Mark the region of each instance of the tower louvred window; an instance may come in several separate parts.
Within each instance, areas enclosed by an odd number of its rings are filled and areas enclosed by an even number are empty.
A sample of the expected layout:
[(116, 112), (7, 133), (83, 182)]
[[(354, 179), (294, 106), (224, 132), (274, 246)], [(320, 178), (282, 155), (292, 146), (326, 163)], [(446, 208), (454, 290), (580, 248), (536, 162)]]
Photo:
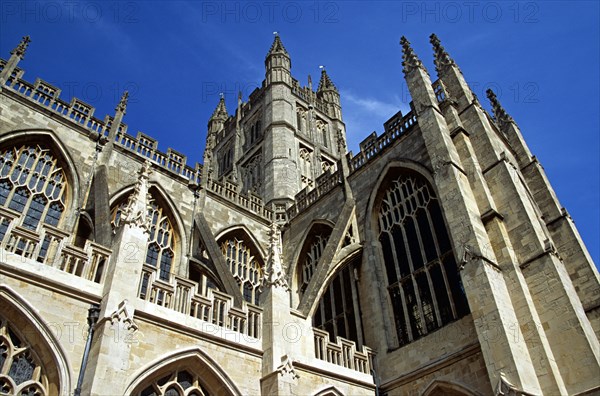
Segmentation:
[(67, 184), (64, 172), (50, 150), (37, 145), (23, 145), (19, 147), (13, 147), (0, 152), (0, 205), (5, 206), (22, 214), (22, 226), (35, 231), (42, 222), (54, 226), (58, 226), (66, 206)]
[(438, 200), (430, 186), (420, 175), (411, 172), (395, 177), (388, 185), (381, 199), (378, 216), (379, 236), (388, 284), (388, 290), (394, 314), (397, 336), (401, 346), (424, 336), (430, 332), (468, 313), (468, 307)]

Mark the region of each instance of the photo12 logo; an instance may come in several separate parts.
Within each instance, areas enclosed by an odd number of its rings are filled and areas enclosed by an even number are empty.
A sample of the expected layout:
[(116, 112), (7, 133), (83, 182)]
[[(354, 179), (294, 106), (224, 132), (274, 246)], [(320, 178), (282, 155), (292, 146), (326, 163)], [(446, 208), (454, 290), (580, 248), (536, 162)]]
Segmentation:
[(422, 23), (466, 23), (495, 23), (503, 21), (509, 21), (515, 23), (535, 23), (539, 22), (539, 5), (535, 2), (497, 2), (493, 1), (487, 2), (472, 1), (458, 2), (452, 1), (448, 2), (442, 1), (431, 2), (403, 1), (401, 7), (401, 22), (408, 22), (420, 21)]
[(212, 22), (231, 23), (297, 23), (301, 21), (305, 22), (322, 23), (335, 23), (339, 22), (339, 6), (336, 2), (326, 1), (299, 2), (289, 1), (267, 1), (263, 2), (243, 1), (203, 1), (201, 7), (202, 23)]
[(2, 22), (6, 22), (10, 19), (18, 20), (23, 23), (31, 22), (38, 23), (73, 23), (82, 21), (88, 23), (96, 23), (103, 19), (109, 21), (116, 23), (138, 23), (139, 3), (135, 1), (128, 1), (94, 2), (69, 0), (61, 1), (32, 1), (17, 0), (13, 1), (4, 1), (0, 2), (0, 13)]

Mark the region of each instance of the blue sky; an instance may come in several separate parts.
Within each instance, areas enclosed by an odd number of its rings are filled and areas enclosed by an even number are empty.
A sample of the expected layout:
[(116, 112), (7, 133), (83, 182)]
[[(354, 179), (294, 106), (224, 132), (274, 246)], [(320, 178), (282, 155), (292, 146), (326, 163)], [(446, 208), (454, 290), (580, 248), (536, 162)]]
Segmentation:
[(23, 35), (29, 34), (33, 40), (20, 66), (26, 70), (25, 78), (32, 83), (38, 76), (62, 89), (62, 99), (77, 97), (95, 106), (97, 118), (112, 113), (122, 90), (130, 90), (130, 101), (125, 119), (131, 135), (141, 131), (158, 139), (161, 151), (171, 147), (187, 155), (189, 165), (202, 159), (207, 121), (223, 91), (230, 114), (235, 108), (237, 91), (241, 90), (245, 99), (264, 79), (264, 58), (272, 42), (274, 31), (278, 31), (292, 59), (292, 74), (305, 85), (309, 73), (317, 83), (320, 65), (324, 65), (340, 90), (350, 149), (356, 152), (360, 141), (374, 130), (381, 133), (383, 123), (399, 109), (406, 110), (410, 99), (402, 76), (399, 38), (405, 34), (434, 77), (429, 35), (435, 31), (486, 108), (485, 89), (492, 87), (509, 113), (517, 121), (531, 149), (543, 165), (560, 200), (572, 216), (597, 265), (599, 261), (600, 185), (599, 140), (600, 78), (599, 2), (472, 1), (468, 2), (377, 1), (365, 3), (346, 1), (163, 1), (4, 1), (0, 2), (0, 56), (6, 59)]

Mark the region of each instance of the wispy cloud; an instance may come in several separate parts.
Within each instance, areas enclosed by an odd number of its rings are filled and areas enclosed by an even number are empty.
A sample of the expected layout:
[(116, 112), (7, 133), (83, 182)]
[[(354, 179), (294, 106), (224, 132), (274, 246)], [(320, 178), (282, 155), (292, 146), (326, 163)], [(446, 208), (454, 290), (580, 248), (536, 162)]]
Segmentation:
[(347, 137), (349, 149), (354, 152), (358, 151), (358, 145), (367, 135), (374, 131), (380, 134), (383, 129), (383, 123), (386, 121), (400, 110), (404, 113), (408, 112), (409, 106), (401, 101), (400, 96), (396, 95), (386, 100), (378, 99), (372, 97), (364, 96), (359, 97), (352, 92), (347, 90), (340, 91), (343, 115), (346, 126)]

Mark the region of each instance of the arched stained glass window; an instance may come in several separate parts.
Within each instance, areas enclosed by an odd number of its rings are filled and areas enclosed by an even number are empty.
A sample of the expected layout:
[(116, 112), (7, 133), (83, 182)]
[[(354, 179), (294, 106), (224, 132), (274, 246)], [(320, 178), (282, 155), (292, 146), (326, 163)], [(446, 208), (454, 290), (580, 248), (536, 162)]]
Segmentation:
[(228, 266), (231, 272), (238, 283), (243, 296), (246, 301), (258, 305), (260, 294), (260, 287), (263, 275), (261, 262), (257, 254), (253, 254), (249, 246), (242, 240), (235, 237), (231, 237), (222, 241), (221, 246), (222, 252), (226, 260)]
[(38, 145), (24, 145), (18, 148), (13, 147), (0, 152), (0, 205), (5, 206), (22, 214), (22, 226), (35, 231), (42, 221), (53, 226), (57, 226), (65, 209), (65, 204), (67, 184), (65, 174), (50, 151)]
[(432, 189), (423, 177), (413, 172), (406, 172), (392, 177), (390, 182), (383, 186), (384, 192), (380, 200), (378, 216), (379, 240), (387, 278), (388, 290), (393, 309), (397, 336), (400, 345), (404, 345), (421, 337), (468, 313), (468, 306), (460, 280), (455, 260), (439, 203)]
[(180, 370), (158, 378), (147, 385), (137, 394), (140, 396), (207, 396), (212, 395), (211, 394), (202, 383), (200, 376), (194, 374), (190, 371), (186, 370)]
[(0, 394), (42, 396), (47, 394), (48, 382), (45, 372), (36, 354), (23, 338), (16, 334), (6, 321), (0, 321)]

